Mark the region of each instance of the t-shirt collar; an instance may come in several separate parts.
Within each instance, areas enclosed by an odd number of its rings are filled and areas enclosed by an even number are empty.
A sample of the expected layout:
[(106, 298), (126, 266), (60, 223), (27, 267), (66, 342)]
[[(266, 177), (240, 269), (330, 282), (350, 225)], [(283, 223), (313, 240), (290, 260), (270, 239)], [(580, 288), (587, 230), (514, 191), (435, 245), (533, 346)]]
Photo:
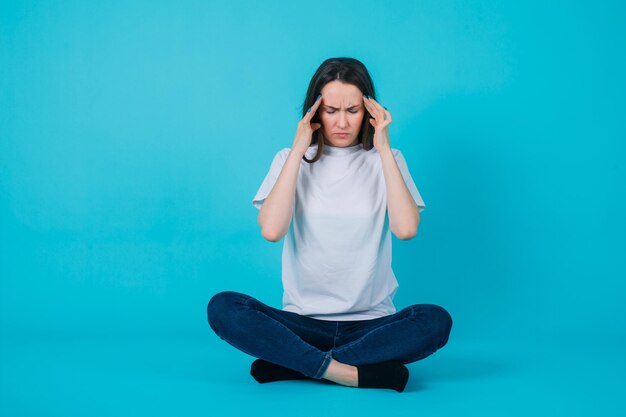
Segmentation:
[(358, 151), (362, 148), (362, 143), (357, 144), (352, 146), (346, 147), (334, 147), (324, 143), (323, 154), (330, 155), (344, 155), (351, 154)]

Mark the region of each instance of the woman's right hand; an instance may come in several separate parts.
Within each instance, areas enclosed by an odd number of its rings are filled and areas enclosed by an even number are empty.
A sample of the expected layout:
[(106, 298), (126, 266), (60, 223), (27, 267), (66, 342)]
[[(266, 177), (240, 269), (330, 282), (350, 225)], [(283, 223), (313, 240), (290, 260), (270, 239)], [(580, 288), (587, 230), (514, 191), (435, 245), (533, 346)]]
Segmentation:
[(292, 149), (293, 150), (304, 155), (311, 144), (313, 132), (321, 127), (321, 123), (311, 123), (311, 121), (321, 103), (321, 94), (320, 94), (313, 105), (309, 109), (302, 119), (299, 121)]

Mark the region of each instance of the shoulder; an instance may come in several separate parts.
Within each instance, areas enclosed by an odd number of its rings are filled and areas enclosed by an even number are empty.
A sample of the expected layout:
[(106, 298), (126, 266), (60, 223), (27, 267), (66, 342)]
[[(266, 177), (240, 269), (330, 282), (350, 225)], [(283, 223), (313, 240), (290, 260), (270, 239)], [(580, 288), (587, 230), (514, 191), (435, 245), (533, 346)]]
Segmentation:
[(399, 149), (393, 148), (392, 149), (392, 153), (396, 161), (399, 165), (406, 165), (406, 160), (403, 154)]
[[(408, 169), (407, 164), (407, 162), (403, 154), (400, 149), (395, 148), (391, 148), (391, 151), (395, 161), (400, 169), (403, 173)], [(376, 149), (372, 148), (370, 152), (373, 156), (375, 156), (377, 161), (379, 162), (380, 160), (380, 155)]]
[[(402, 153), (399, 149), (395, 148), (391, 148), (392, 153), (393, 155), (396, 159), (401, 158), (403, 158), (403, 154)], [(378, 156), (379, 154), (376, 148), (372, 147), (372, 149), (368, 152), (367, 150), (366, 153), (369, 154)]]
[(292, 148), (285, 147), (287, 148), (283, 148), (276, 153), (276, 156), (286, 157), (289, 153), (291, 149)]
[(273, 163), (278, 164), (283, 164), (287, 158), (289, 153), (291, 149), (289, 148), (283, 148), (278, 151), (275, 154), (273, 159)]

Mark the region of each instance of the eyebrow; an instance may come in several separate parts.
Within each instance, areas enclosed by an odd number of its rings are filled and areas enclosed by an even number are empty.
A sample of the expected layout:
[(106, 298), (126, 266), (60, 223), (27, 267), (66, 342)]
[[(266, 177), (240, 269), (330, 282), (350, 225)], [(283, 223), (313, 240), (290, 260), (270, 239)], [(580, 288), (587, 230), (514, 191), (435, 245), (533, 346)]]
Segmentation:
[[(324, 105), (327, 108), (335, 110), (339, 110), (339, 108), (333, 107), (334, 106)], [(347, 108), (348, 110), (358, 108), (361, 106), (359, 105), (354, 105), (352, 106)]]

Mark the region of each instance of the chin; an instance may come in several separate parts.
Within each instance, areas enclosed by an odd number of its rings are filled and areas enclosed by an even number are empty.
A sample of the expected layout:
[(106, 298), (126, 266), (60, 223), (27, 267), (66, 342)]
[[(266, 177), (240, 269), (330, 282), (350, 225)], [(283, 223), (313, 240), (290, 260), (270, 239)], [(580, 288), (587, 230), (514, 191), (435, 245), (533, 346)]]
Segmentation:
[(352, 137), (351, 138), (341, 139), (334, 139), (330, 140), (326, 138), (325, 139), (325, 143), (333, 147), (345, 147), (352, 146), (359, 143), (352, 143), (356, 141), (356, 138)]

